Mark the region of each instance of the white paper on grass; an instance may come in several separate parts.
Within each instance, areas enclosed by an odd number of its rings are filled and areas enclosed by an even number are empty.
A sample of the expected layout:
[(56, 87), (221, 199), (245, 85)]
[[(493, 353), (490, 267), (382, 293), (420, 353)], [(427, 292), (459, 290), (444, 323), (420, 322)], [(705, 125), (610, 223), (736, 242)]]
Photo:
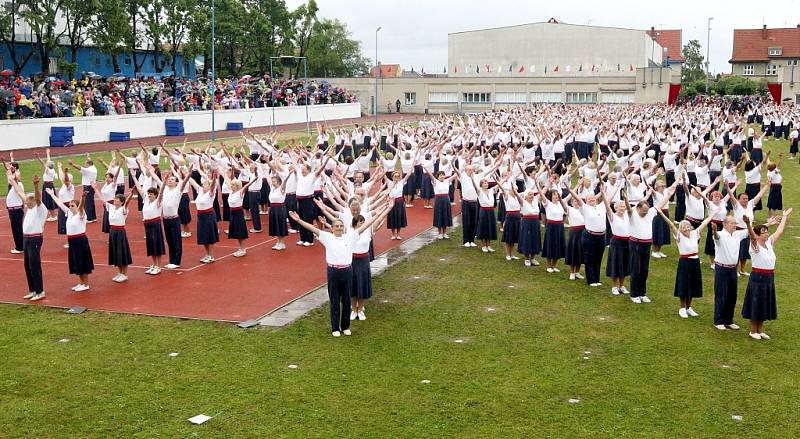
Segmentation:
[(298, 367), (299, 366), (294, 364), (290, 364), (289, 363), (288, 368), (293, 369), (297, 369)]
[(176, 357), (180, 354), (177, 352), (173, 352), (168, 354), (170, 355), (168, 356), (172, 357)]
[(732, 419), (737, 422), (741, 422), (743, 419), (743, 417), (739, 415), (732, 415)]
[(576, 404), (580, 402), (580, 400), (579, 399), (571, 398), (567, 401), (571, 404)]
[(211, 419), (211, 417), (203, 414), (200, 414), (195, 416), (188, 419), (188, 421), (196, 425), (199, 425), (204, 423), (210, 419)]
[(422, 380), (421, 383), (424, 384), (430, 384), (431, 382), (430, 380), (424, 379), (426, 380)]

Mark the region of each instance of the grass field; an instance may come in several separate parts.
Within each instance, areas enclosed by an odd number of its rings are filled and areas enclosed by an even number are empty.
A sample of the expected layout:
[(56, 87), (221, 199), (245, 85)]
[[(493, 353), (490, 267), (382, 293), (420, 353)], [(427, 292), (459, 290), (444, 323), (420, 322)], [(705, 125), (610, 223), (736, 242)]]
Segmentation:
[[(747, 322), (738, 317), (747, 279), (742, 277), (736, 317), (743, 330), (720, 332), (713, 328), (713, 284), (708, 264), (703, 264), (705, 296), (693, 305), (702, 317), (684, 320), (677, 316), (678, 301), (672, 295), (676, 257), (674, 244), (665, 250), (670, 259), (652, 261), (649, 288), (652, 305), (634, 305), (624, 296), (612, 297), (606, 288), (592, 289), (559, 275), (505, 261), (500, 251), (492, 255), (458, 247), (459, 238), (430, 245), (375, 279), (375, 296), (367, 306), (368, 321), (354, 323), (353, 336), (333, 339), (328, 332), (328, 308), (318, 310), (286, 328), (243, 330), (229, 324), (91, 313), (74, 316), (38, 307), (0, 305), (0, 396), (0, 437), (613, 437), (647, 438), (800, 437), (799, 368), (800, 290), (794, 283), (800, 272), (794, 263), (800, 256), (800, 219), (793, 217), (779, 246), (777, 281), (780, 319), (765, 326), (773, 340), (759, 342), (747, 338)], [(787, 206), (800, 206), (798, 163), (784, 162), (784, 198)], [(201, 413), (216, 417), (202, 426), (190, 425), (185, 419)], [(767, 148), (788, 149), (785, 143), (768, 142)], [(310, 262), (310, 270), (323, 270), (322, 260)]]

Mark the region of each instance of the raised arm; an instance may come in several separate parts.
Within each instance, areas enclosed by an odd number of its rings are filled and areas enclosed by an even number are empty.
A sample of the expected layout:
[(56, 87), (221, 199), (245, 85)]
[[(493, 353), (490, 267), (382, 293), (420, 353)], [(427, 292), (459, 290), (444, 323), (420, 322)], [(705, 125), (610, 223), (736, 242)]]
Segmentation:
[(789, 216), (792, 212), (794, 208), (790, 208), (784, 211), (780, 222), (775, 232), (771, 236), (773, 244), (774, 245), (782, 235), (783, 233)]

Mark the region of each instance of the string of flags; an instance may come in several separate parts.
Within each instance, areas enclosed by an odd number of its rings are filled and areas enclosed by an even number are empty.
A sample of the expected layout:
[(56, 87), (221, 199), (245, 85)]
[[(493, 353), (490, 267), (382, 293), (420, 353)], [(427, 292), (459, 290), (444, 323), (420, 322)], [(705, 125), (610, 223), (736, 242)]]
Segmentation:
[[(552, 73), (559, 73), (564, 72), (569, 73), (573, 71), (584, 73), (621, 72), (625, 71), (630, 72), (634, 72), (637, 68), (632, 64), (625, 65), (623, 64), (588, 64), (570, 65), (545, 65), (541, 67), (541, 71), (545, 74)], [(529, 65), (531, 66), (509, 64), (507, 68), (503, 65), (497, 65), (495, 69), (491, 64), (477, 65), (473, 65), (469, 64), (460, 69), (457, 65), (453, 66), (452, 71), (455, 75), (460, 70), (465, 73), (473, 73), (477, 74), (494, 72), (499, 73), (505, 72), (522, 74), (527, 72), (534, 75), (537, 71), (537, 65)], [(447, 73), (446, 66), (443, 73)]]

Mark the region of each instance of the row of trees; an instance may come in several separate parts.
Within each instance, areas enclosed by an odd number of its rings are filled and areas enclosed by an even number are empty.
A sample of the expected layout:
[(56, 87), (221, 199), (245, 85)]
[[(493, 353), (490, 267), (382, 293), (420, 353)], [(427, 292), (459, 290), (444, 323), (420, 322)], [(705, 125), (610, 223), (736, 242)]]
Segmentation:
[[(682, 54), (685, 59), (682, 71), (682, 84), (681, 95), (686, 96), (704, 95), (706, 91), (706, 73), (704, 65), (705, 59), (701, 52), (701, 46), (698, 40), (691, 40), (682, 48)], [(766, 80), (762, 78), (758, 81), (739, 76), (723, 75), (709, 78), (709, 94), (723, 95), (766, 95), (768, 92)]]
[[(211, 0), (6, 0), (7, 4), (0, 11), (0, 42), (7, 47), (15, 71), (20, 72), (35, 54), (44, 63), (53, 55), (62, 59), (60, 68), (74, 74), (77, 69), (76, 59), (79, 49), (90, 44), (111, 55), (128, 54), (132, 59), (134, 71), (140, 73), (148, 55), (163, 61), (156, 63), (155, 72), (176, 71), (177, 54), (181, 54), (188, 60), (202, 54), (205, 63), (202, 74), (207, 76), (211, 67)], [(215, 0), (215, 28), (216, 71), (219, 76), (259, 75), (269, 73), (269, 57), (285, 55), (307, 56), (310, 76), (352, 76), (368, 72), (368, 60), (362, 56), (360, 42), (352, 40), (346, 25), (337, 20), (318, 19), (316, 0), (312, 0), (290, 11), (283, 0)], [(30, 28), (34, 51), (20, 51), (18, 35), (24, 24)], [(291, 65), (294, 74), (302, 74), (302, 65)], [(114, 68), (119, 72), (118, 57), (113, 56)], [(137, 49), (146, 49), (143, 56)]]

